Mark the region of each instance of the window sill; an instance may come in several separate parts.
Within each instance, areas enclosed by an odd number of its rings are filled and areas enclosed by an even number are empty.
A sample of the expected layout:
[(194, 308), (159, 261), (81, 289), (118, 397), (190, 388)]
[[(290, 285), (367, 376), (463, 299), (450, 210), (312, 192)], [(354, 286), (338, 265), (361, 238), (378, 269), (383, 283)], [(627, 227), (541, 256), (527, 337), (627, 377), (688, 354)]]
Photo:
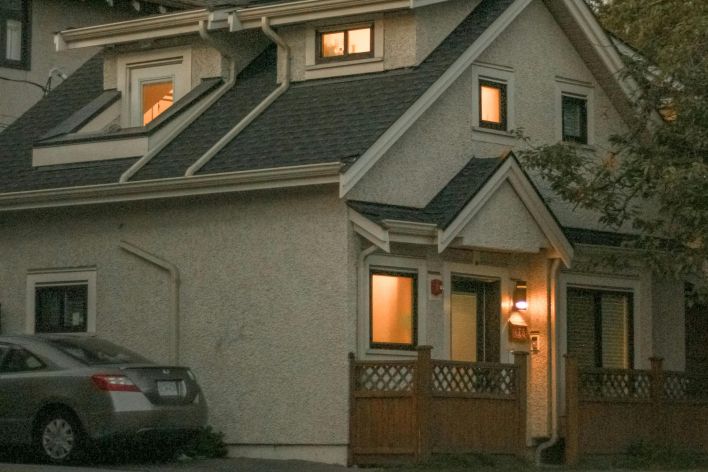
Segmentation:
[(369, 347), (366, 351), (366, 356), (377, 357), (396, 357), (417, 358), (417, 351), (414, 349), (409, 350), (401, 349), (378, 349)]
[(306, 79), (314, 79), (348, 75), (377, 72), (382, 72), (384, 69), (384, 64), (383, 57), (370, 58), (347, 61), (325, 63), (309, 65), (305, 67), (305, 73)]
[(512, 132), (492, 129), (476, 126), (472, 127), (473, 134), (478, 140), (487, 142), (500, 143), (506, 145), (513, 144), (516, 142), (517, 138)]
[(593, 144), (583, 144), (571, 141), (561, 141), (562, 144), (572, 146), (584, 151), (590, 151), (594, 152), (597, 151), (597, 146)]

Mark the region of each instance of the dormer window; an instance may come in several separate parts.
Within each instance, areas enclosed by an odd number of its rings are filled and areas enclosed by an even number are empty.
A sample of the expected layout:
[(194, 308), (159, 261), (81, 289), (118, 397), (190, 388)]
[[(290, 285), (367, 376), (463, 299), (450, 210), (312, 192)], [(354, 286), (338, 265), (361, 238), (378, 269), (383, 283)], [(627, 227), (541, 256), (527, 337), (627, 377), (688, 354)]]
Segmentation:
[(581, 97), (562, 95), (562, 137), (563, 141), (584, 144), (588, 143), (587, 99)]
[(142, 122), (142, 126), (146, 125), (170, 107), (174, 102), (174, 80), (158, 80), (156, 81), (146, 81), (141, 84)]
[(374, 28), (372, 24), (358, 25), (344, 28), (340, 27), (322, 29), (317, 32), (317, 62), (321, 63), (335, 61), (345, 61), (370, 58), (374, 56)]

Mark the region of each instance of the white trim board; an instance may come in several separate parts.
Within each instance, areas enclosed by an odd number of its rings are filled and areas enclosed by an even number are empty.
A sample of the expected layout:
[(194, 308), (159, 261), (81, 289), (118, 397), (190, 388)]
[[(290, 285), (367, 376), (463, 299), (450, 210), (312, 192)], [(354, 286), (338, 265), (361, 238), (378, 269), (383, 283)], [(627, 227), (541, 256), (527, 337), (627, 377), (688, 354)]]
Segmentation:
[(516, 18), (533, 0), (517, 0), (483, 32), (480, 36), (443, 74), (390, 128), (342, 175), (340, 182), (340, 196), (345, 197), (361, 179), (405, 133), (476, 60)]

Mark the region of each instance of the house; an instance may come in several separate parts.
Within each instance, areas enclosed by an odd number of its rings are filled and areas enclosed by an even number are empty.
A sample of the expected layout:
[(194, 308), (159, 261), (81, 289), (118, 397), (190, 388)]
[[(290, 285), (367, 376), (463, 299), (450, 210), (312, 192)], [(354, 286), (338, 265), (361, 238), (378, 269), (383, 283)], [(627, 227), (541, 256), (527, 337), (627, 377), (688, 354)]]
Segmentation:
[[(55, 36), (59, 55), (101, 48), (65, 81), (0, 134), (0, 296), (2, 332), (73, 332), (106, 337), (158, 361), (190, 364), (207, 393), (213, 426), (225, 432), (232, 454), (255, 457), (296, 458), (332, 462), (363, 462), (376, 455), (418, 456), (456, 444), (463, 450), (539, 452), (563, 439), (576, 454), (581, 433), (593, 430), (585, 410), (598, 405), (578, 394), (577, 372), (592, 380), (580, 385), (604, 398), (619, 431), (586, 451), (606, 452), (643, 436), (621, 430), (627, 398), (641, 407), (665, 408), (657, 394), (667, 370), (677, 398), (697, 397), (700, 402), (681, 411), (695, 444), (706, 446), (705, 398), (689, 372), (705, 373), (705, 343), (686, 341), (683, 284), (657, 279), (621, 243), (626, 236), (598, 226), (595, 215), (569, 208), (524, 169), (512, 152), (521, 145), (511, 131), (520, 128), (538, 142), (572, 141), (588, 152), (603, 153), (610, 135), (623, 130), (632, 110), (632, 84), (620, 79), (621, 58), (584, 3), (574, 0), (372, 0), (222, 1), (199, 8), (61, 31)], [(488, 409), (487, 419), (465, 420), (464, 436), (433, 422)], [(623, 267), (607, 266), (603, 254), (619, 255)], [(430, 415), (432, 403), (444, 409)]]
[(74, 28), (130, 19), (143, 15), (194, 7), (195, 3), (188, 0), (147, 0), (135, 1), (119, 0), (115, 1), (95, 0), (78, 2), (74, 0), (51, 1), (39, 0), (12, 0), (0, 4), (0, 132), (44, 96), (45, 90), (57, 85), (83, 63), (98, 52), (98, 48), (88, 48), (57, 54), (54, 47), (54, 32)]

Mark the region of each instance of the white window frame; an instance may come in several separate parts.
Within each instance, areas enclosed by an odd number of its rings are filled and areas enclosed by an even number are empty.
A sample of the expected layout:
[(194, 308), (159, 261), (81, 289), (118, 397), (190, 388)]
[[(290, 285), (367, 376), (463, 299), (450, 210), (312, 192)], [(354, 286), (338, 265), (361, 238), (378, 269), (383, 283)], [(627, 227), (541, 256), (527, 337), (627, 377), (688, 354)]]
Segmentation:
[(371, 335), (370, 290), (370, 275), (372, 270), (383, 270), (395, 272), (412, 273), (416, 274), (417, 280), (417, 304), (416, 308), (417, 318), (417, 334), (416, 347), (427, 344), (427, 323), (426, 325), (428, 298), (428, 274), (425, 260), (421, 259), (393, 256), (379, 255), (370, 255), (360, 270), (360, 296), (358, 353), (358, 357), (386, 357), (390, 358), (401, 357), (417, 357), (417, 352), (415, 348), (410, 350), (398, 349), (373, 348), (370, 344)]
[[(357, 21), (339, 24), (325, 23), (316, 23), (308, 27), (305, 33), (305, 79), (314, 79), (330, 77), (365, 73), (380, 72), (384, 71), (384, 26), (383, 17), (379, 16), (363, 21)], [(374, 36), (374, 46), (373, 57), (369, 58), (349, 60), (338, 60), (317, 64), (317, 44), (318, 32), (333, 29), (350, 29), (373, 24), (372, 32)]]
[(96, 329), (96, 268), (70, 268), (66, 269), (59, 269), (36, 271), (31, 272), (27, 275), (26, 294), (26, 334), (35, 334), (36, 310), (36, 289), (43, 287), (75, 285), (85, 285), (87, 288), (87, 309), (86, 332), (73, 332), (70, 334), (83, 335), (95, 335)]
[(587, 126), (587, 144), (575, 143), (571, 143), (583, 147), (593, 147), (595, 144), (595, 128), (594, 111), (595, 107), (594, 98), (594, 86), (590, 83), (560, 77), (556, 77), (555, 84), (555, 137), (558, 142), (563, 142), (563, 98), (564, 96), (586, 100)]
[(151, 52), (120, 56), (117, 60), (117, 89), (122, 93), (121, 114), (121, 127), (142, 127), (142, 84), (172, 78), (174, 86), (174, 99), (175, 103), (192, 89), (191, 64), (191, 48), (170, 48)]
[[(515, 90), (514, 69), (507, 66), (476, 62), (472, 66), (473, 79), (472, 108), (472, 116), (473, 136), (476, 140), (501, 144), (515, 144), (516, 139), (511, 131), (515, 128)], [(498, 130), (480, 126), (480, 105), (479, 101), (480, 93), (480, 80), (492, 82), (505, 85), (506, 89), (506, 130)]]

